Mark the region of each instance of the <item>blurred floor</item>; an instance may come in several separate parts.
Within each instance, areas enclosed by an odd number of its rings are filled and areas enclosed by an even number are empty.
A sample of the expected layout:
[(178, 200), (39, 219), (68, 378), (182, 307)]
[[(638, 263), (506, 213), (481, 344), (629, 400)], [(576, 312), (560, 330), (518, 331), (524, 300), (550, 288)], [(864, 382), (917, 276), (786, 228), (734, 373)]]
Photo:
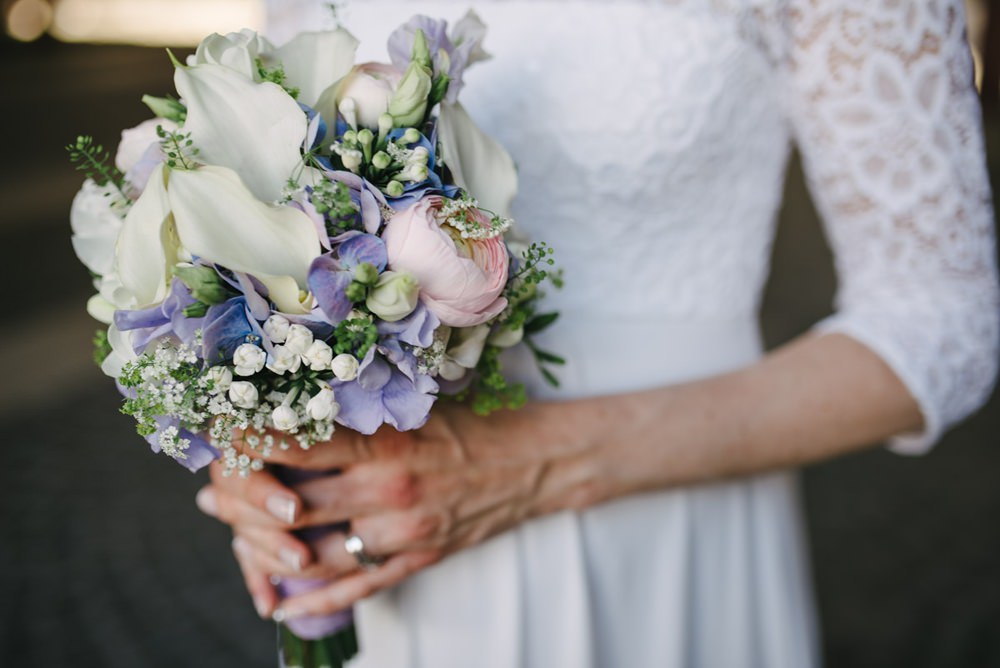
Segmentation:
[[(119, 132), (148, 116), (138, 96), (169, 92), (171, 72), (163, 51), (124, 47), (67, 46), (45, 41), (31, 45), (0, 44), (5, 65), (0, 75), (4, 159), (0, 181), (0, 245), (7, 258), (0, 271), (7, 295), (0, 327), (0, 439), (5, 455), (0, 471), (0, 666), (105, 667), (272, 666), (271, 626), (255, 619), (229, 553), (227, 531), (196, 512), (191, 498), (202, 482), (165, 458), (151, 456), (126, 417), (117, 414), (118, 395), (89, 360), (93, 325), (82, 309), (91, 287), (70, 246), (67, 213), (80, 179), (67, 164), (61, 147), (82, 131), (113, 148)], [(904, 459), (877, 450), (808, 469), (803, 480), (829, 667), (953, 667), (1000, 666), (1000, 486), (1000, 399), (991, 404), (922, 459)], [(764, 327), (772, 345), (792, 337), (829, 312), (833, 283), (829, 254), (797, 173), (793, 173), (775, 252), (775, 265), (765, 304)]]

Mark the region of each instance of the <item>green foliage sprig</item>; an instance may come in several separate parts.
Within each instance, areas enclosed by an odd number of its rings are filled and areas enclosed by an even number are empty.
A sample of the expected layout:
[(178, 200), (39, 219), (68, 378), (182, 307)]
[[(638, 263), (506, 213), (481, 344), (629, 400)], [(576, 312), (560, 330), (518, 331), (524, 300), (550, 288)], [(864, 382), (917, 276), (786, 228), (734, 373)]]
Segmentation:
[(255, 63), (258, 74), (262, 81), (274, 83), (284, 89), (293, 99), (297, 99), (301, 92), (299, 88), (288, 85), (287, 78), (283, 65), (279, 63), (274, 66), (269, 68), (263, 63), (262, 59), (256, 58)]
[(124, 191), (124, 176), (111, 162), (110, 153), (100, 144), (95, 144), (92, 136), (82, 135), (77, 137), (75, 142), (65, 147), (76, 170), (84, 173), (85, 178), (92, 180), (99, 186), (104, 186), (110, 183), (120, 192), (123, 197), (127, 197)]
[(169, 131), (158, 124), (156, 133), (160, 140), (161, 146), (165, 156), (165, 164), (172, 169), (185, 169), (190, 170), (196, 167), (195, 157), (199, 154), (200, 150), (194, 146), (189, 133), (182, 133), (178, 131)]

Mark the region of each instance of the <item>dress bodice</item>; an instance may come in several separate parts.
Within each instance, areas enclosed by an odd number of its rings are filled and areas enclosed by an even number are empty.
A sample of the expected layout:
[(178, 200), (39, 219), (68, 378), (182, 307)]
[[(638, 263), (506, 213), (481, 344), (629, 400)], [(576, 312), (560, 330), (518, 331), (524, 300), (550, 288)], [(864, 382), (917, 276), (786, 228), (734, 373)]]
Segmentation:
[[(597, 320), (659, 319), (693, 321), (755, 316), (764, 284), (789, 146), (796, 141), (838, 262), (838, 312), (820, 327), (849, 334), (879, 353), (913, 392), (925, 414), (926, 433), (898, 443), (915, 451), (929, 445), (944, 428), (983, 402), (997, 371), (998, 303), (992, 217), (977, 102), (960, 1), (937, 0), (903, 3), (878, 0), (642, 0), (607, 2), (580, 0), (524, 0), (400, 2), (353, 0), (340, 8), (340, 21), (362, 41), (359, 60), (384, 60), (387, 33), (415, 12), (456, 20), (471, 5), (489, 27), (484, 47), (496, 57), (469, 70), (461, 99), (477, 121), (508, 148), (519, 168), (520, 188), (514, 211), (521, 228), (556, 247), (568, 288), (549, 297), (556, 308)], [(329, 25), (332, 17), (319, 1), (272, 3), (271, 28), (277, 42), (296, 30)]]

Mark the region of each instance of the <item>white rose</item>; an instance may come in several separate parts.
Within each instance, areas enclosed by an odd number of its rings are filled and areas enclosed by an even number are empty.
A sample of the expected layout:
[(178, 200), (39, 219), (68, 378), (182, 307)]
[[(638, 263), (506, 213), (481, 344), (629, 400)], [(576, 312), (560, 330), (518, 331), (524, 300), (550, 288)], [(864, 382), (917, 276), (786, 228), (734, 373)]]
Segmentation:
[(297, 412), (289, 406), (283, 405), (279, 405), (272, 413), (272, 420), (276, 429), (283, 431), (290, 431), (296, 428), (299, 424), (299, 420)]
[(141, 192), (144, 188), (155, 165), (164, 160), (159, 144), (161, 140), (157, 134), (157, 126), (162, 126), (165, 131), (172, 132), (179, 128), (175, 122), (164, 118), (151, 118), (132, 128), (121, 131), (121, 138), (115, 157), (115, 164), (119, 171), (126, 176), (126, 180), (132, 184)]
[(233, 363), (235, 367), (235, 374), (242, 376), (249, 376), (261, 371), (264, 367), (266, 360), (266, 355), (264, 351), (254, 344), (244, 343), (239, 346), (235, 351), (233, 357)]
[(208, 378), (213, 382), (213, 393), (221, 393), (226, 391), (231, 387), (233, 380), (233, 375), (231, 370), (225, 366), (216, 366), (209, 369), (208, 374)]
[(187, 64), (191, 66), (203, 64), (221, 65), (238, 72), (255, 81), (260, 80), (256, 63), (256, 59), (265, 57), (273, 50), (273, 46), (265, 39), (252, 30), (244, 29), (243, 30), (225, 35), (214, 33), (205, 38), (198, 46), (195, 53), (187, 58)]
[(365, 63), (354, 67), (339, 86), (337, 97), (338, 103), (346, 98), (353, 101), (358, 126), (374, 129), (378, 127), (378, 118), (388, 111), (390, 102), (402, 77), (402, 73), (392, 65), (377, 63)]
[(121, 196), (111, 184), (100, 186), (88, 179), (74, 198), (71, 206), (70, 219), (73, 235), (71, 240), (74, 251), (85, 266), (95, 273), (103, 276), (112, 272), (115, 255), (115, 245), (123, 223), (125, 204)]
[(313, 371), (322, 371), (330, 368), (333, 356), (332, 348), (324, 342), (318, 340), (313, 342), (304, 354), (303, 359)]
[(480, 358), (490, 330), (488, 325), (482, 324), (471, 328), (453, 329), (451, 333), (445, 355), (440, 367), (439, 374), (444, 379), (454, 381), (460, 379), (471, 369), (475, 368)]
[(313, 334), (309, 329), (302, 325), (295, 324), (290, 326), (285, 341), (285, 346), (292, 352), (299, 355), (304, 355), (313, 342)]
[(277, 314), (273, 314), (264, 322), (263, 329), (266, 335), (275, 343), (284, 343), (289, 332), (290, 324), (286, 318)]
[(417, 281), (411, 274), (404, 272), (387, 271), (380, 275), (378, 282), (370, 291), (365, 304), (373, 314), (388, 322), (395, 322), (409, 315), (416, 308), (419, 289)]
[(273, 354), (269, 357), (267, 368), (278, 375), (282, 375), (286, 372), (295, 373), (300, 368), (302, 360), (301, 356), (289, 350), (287, 346), (278, 345), (274, 347)]
[(347, 382), (355, 379), (358, 375), (359, 361), (352, 355), (344, 353), (340, 354), (333, 358), (331, 365), (332, 370), (336, 378), (341, 381)]
[(229, 387), (228, 394), (230, 401), (236, 406), (240, 408), (249, 409), (256, 407), (258, 400), (258, 390), (252, 383), (245, 381), (235, 381)]
[(307, 402), (306, 411), (310, 418), (316, 421), (325, 421), (334, 418), (339, 411), (339, 406), (335, 401), (335, 396), (333, 391), (330, 387), (325, 387)]

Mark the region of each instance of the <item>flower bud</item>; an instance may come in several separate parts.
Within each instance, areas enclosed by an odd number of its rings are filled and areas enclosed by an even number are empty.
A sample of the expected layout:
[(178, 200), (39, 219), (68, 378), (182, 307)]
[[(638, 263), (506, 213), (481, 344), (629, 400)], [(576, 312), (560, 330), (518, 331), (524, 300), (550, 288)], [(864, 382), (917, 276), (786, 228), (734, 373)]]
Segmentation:
[(430, 157), (428, 149), (423, 146), (417, 146), (412, 150), (412, 154), (408, 162), (411, 164), (418, 164), (426, 166)]
[(217, 366), (209, 368), (207, 375), (212, 384), (212, 393), (217, 394), (225, 392), (231, 387), (233, 380), (233, 375), (231, 370), (225, 366)]
[(281, 431), (290, 431), (296, 428), (299, 424), (299, 417), (296, 411), (289, 406), (284, 405), (280, 405), (273, 410), (271, 417), (275, 428)]
[(385, 186), (385, 192), (391, 197), (399, 197), (403, 195), (405, 189), (402, 183), (396, 180), (392, 180)]
[(233, 356), (233, 363), (235, 367), (235, 374), (242, 376), (250, 376), (262, 370), (266, 361), (266, 355), (264, 351), (256, 345), (248, 343), (244, 343), (237, 347)]
[(395, 322), (409, 315), (416, 308), (419, 289), (416, 279), (410, 273), (402, 272), (385, 271), (380, 277), (374, 288), (370, 291), (365, 304), (371, 312), (386, 322)]
[(303, 356), (304, 360), (313, 371), (321, 371), (329, 369), (333, 356), (332, 348), (326, 343), (322, 341), (317, 340), (312, 343)]
[(274, 347), (273, 354), (268, 358), (267, 368), (274, 373), (278, 375), (282, 375), (287, 372), (295, 373), (300, 368), (302, 360), (301, 356), (291, 351), (287, 346), (279, 345)]
[(357, 128), (357, 111), (355, 102), (352, 98), (348, 97), (341, 100), (338, 105), (338, 110), (345, 121), (351, 128)]
[(407, 181), (415, 183), (419, 183), (425, 181), (428, 177), (428, 170), (426, 164), (410, 164), (401, 172), (396, 175), (394, 179), (401, 181)]
[(412, 144), (418, 142), (421, 137), (421, 133), (415, 128), (411, 127), (406, 129), (400, 140), (403, 144)]
[(357, 282), (367, 285), (374, 284), (378, 279), (379, 274), (377, 268), (372, 264), (368, 262), (362, 262), (355, 267), (354, 274), (354, 278)]
[(374, 136), (371, 130), (364, 128), (357, 132), (357, 140), (362, 147), (371, 145), (374, 140)]
[(277, 314), (272, 314), (265, 322), (263, 326), (263, 330), (273, 343), (284, 343), (289, 332), (290, 322), (284, 317)]
[(335, 401), (334, 391), (328, 386), (323, 388), (307, 402), (306, 408), (306, 412), (312, 420), (319, 421), (325, 421), (334, 418), (339, 412), (339, 406)]
[(361, 282), (353, 281), (344, 290), (345, 295), (351, 302), (355, 303), (363, 301), (366, 299), (368, 292), (367, 286)]
[(331, 363), (331, 368), (336, 378), (341, 381), (347, 382), (355, 379), (358, 375), (359, 363), (357, 359), (352, 355), (344, 353), (334, 357)]
[(293, 353), (299, 355), (304, 355), (313, 342), (313, 335), (311, 331), (303, 325), (294, 324), (289, 327), (289, 331), (284, 345)]
[(427, 109), (427, 103), (432, 84), (430, 69), (412, 60), (389, 103), (388, 111), (398, 126), (411, 126), (422, 123)]
[(346, 144), (357, 144), (357, 131), (352, 129), (345, 132), (342, 137), (342, 141)]
[(363, 155), (361, 151), (355, 150), (344, 150), (340, 156), (345, 168), (346, 169), (352, 172), (357, 172), (363, 160)]
[(379, 151), (372, 157), (372, 165), (378, 169), (385, 169), (391, 164), (392, 160), (390, 156), (383, 151)]
[(236, 381), (231, 384), (228, 390), (228, 396), (230, 401), (238, 408), (249, 409), (256, 407), (258, 400), (258, 390), (252, 383), (245, 381)]
[(378, 123), (379, 137), (381, 138), (388, 134), (393, 128), (394, 124), (392, 116), (388, 113), (384, 113), (379, 116)]
[(193, 298), (205, 304), (220, 304), (227, 300), (228, 293), (216, 271), (210, 267), (198, 265), (186, 265), (180, 264), (173, 267), (172, 273), (188, 287)]
[(501, 324), (488, 338), (488, 343), (501, 348), (507, 348), (512, 347), (520, 343), (523, 338), (524, 332), (523, 326), (513, 329), (505, 324)]

